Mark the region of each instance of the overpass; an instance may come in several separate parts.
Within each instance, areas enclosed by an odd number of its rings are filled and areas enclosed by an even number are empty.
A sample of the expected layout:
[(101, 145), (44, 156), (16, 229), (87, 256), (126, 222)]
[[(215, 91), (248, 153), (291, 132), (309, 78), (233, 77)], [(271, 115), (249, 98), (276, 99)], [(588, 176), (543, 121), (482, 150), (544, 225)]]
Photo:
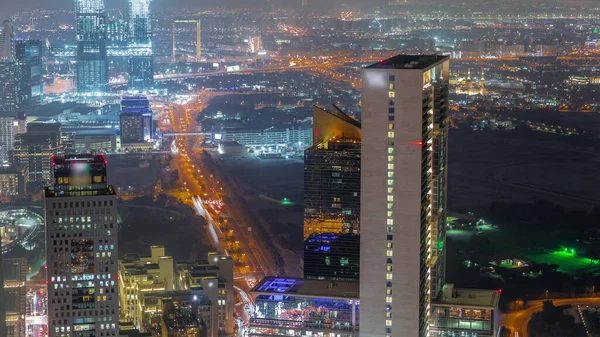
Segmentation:
[(180, 136), (184, 137), (191, 136), (211, 136), (211, 133), (209, 132), (170, 132), (168, 133), (163, 133), (162, 136), (165, 137), (175, 137)]

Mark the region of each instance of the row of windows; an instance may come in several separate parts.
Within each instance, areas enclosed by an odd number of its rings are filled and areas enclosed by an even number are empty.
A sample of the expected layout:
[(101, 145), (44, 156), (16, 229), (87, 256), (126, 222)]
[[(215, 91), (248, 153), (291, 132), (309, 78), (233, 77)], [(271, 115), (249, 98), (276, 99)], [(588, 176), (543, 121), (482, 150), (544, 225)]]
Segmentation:
[(387, 235), (386, 250), (386, 311), (385, 315), (386, 337), (391, 337), (392, 317), (391, 308), (392, 310), (392, 290), (393, 270), (392, 260), (393, 254), (393, 228), (394, 222), (393, 218), (394, 198), (393, 192), (394, 180), (394, 141), (395, 135), (393, 122), (395, 119), (395, 91), (395, 75), (389, 74), (388, 78), (389, 82), (389, 88), (388, 97), (390, 98), (388, 112), (388, 149), (387, 178), (387, 190), (386, 231)]
[(113, 206), (113, 200), (106, 200), (100, 201), (91, 201), (83, 202), (85, 201), (77, 202), (79, 201), (63, 202), (53, 203), (52, 206), (54, 209), (59, 208), (66, 208), (93, 207), (98, 207), (105, 206), (103, 207)]

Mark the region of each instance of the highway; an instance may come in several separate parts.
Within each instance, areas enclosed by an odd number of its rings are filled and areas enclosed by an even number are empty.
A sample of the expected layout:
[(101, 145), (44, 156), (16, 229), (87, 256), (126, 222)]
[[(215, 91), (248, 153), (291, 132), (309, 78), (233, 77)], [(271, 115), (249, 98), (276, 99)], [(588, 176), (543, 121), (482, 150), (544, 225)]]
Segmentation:
[[(528, 337), (527, 327), (533, 314), (542, 310), (543, 300), (533, 301), (529, 302), (527, 307), (517, 312), (509, 314), (504, 314), (502, 317), (502, 325), (510, 329), (512, 333), (512, 336), (519, 337)], [(600, 298), (593, 297), (595, 298), (583, 298), (561, 299), (552, 299), (555, 306), (572, 305), (574, 306), (579, 305), (584, 306), (588, 305), (593, 306), (600, 306)]]

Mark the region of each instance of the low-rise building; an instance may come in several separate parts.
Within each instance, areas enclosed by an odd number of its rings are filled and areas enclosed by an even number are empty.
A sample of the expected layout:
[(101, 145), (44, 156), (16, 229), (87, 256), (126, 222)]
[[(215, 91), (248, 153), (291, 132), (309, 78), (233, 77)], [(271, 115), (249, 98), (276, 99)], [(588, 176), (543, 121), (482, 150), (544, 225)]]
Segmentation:
[(250, 319), (249, 336), (320, 336), (359, 337), (359, 283), (351, 282), (272, 277), (266, 277), (252, 289), (251, 293), (256, 294), (255, 309)]
[(27, 173), (26, 169), (13, 166), (12, 167), (0, 168), (0, 197), (5, 197), (24, 196), (26, 193), (26, 181)]
[(431, 336), (437, 337), (456, 336), (462, 336), (469, 337), (473, 336), (482, 337), (490, 337), (497, 336), (500, 326), (501, 315), (498, 307), (501, 291), (495, 290), (454, 288), (454, 284), (445, 284), (443, 287), (442, 295), (432, 301), (430, 328)]

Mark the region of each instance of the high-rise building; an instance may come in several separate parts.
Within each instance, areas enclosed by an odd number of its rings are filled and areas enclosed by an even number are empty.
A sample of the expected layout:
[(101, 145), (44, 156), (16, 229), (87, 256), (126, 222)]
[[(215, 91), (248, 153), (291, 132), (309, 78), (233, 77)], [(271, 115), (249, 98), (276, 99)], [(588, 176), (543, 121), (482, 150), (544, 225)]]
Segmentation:
[(16, 118), (12, 116), (0, 116), (0, 165), (5, 164), (9, 162), (11, 158), (11, 151), (13, 150), (14, 142), (14, 132), (15, 128), (14, 126)]
[(76, 20), (77, 54), (77, 91), (80, 93), (96, 93), (108, 91), (108, 70), (106, 44), (106, 23), (105, 0), (75, 0)]
[(134, 96), (130, 97), (124, 97), (121, 101), (120, 123), (121, 139), (121, 144), (131, 144), (147, 142), (151, 140), (153, 136), (153, 129), (152, 112), (149, 100), (143, 96)]
[(444, 278), (444, 261), (446, 197), (447, 113), (449, 57), (436, 55), (399, 55), (367, 67), (363, 71), (362, 108), (361, 193), (360, 316), (360, 331), (362, 337), (389, 337), (394, 336), (423, 337), (428, 335), (432, 301), (442, 289)]
[(48, 325), (49, 337), (75, 336), (80, 337), (105, 336), (119, 336), (119, 302), (117, 228), (117, 200), (115, 191), (107, 181), (107, 162), (104, 155), (83, 155), (53, 156), (53, 184), (45, 189), (45, 210), (48, 299)]
[(321, 279), (359, 281), (360, 238), (359, 240), (360, 201), (361, 124), (345, 114), (333, 104), (329, 112), (314, 105), (313, 110), (313, 145), (304, 151), (304, 276), (308, 279)]
[(129, 38), (129, 27), (126, 21), (115, 17), (112, 17), (107, 20), (107, 29), (106, 27), (107, 35), (107, 46), (109, 49), (114, 48), (114, 49), (125, 48), (128, 46)]
[[(0, 335), (5, 335), (7, 331), (6, 326), (6, 316), (5, 307), (4, 305), (0, 305)], [(3, 287), (4, 283), (3, 269), (2, 246), (2, 240), (0, 240), (0, 284)], [(2, 291), (0, 291), (0, 303), (5, 303), (5, 298), (3, 289), (2, 287)]]
[(52, 172), (52, 155), (61, 152), (61, 125), (57, 123), (32, 123), (28, 125), (27, 133), (16, 135), (13, 153), (13, 164), (18, 166), (24, 168), (27, 173), (26, 182), (28, 193), (34, 194), (38, 193), (51, 182)]
[(12, 60), (14, 56), (14, 36), (12, 24), (9, 20), (4, 20), (2, 27), (2, 31), (0, 34), (0, 60)]
[(42, 105), (43, 99), (43, 83), (42, 42), (39, 40), (24, 40), (15, 42), (15, 59), (18, 65), (19, 87), (18, 91), (20, 108), (22, 110)]
[(151, 0), (129, 0), (128, 14), (129, 18), (129, 47), (131, 56), (129, 62), (129, 84), (130, 88), (142, 90), (152, 88), (154, 84), (153, 78), (154, 74), (153, 61), (152, 28), (152, 18), (150, 12)]
[(26, 311), (26, 278), (28, 266), (26, 258), (12, 258), (3, 260), (1, 266), (3, 270), (2, 275), (4, 280), (3, 285), (4, 300), (0, 302), (4, 307), (6, 318), (6, 337), (26, 337), (25, 319)]
[(19, 92), (19, 74), (17, 62), (14, 59), (0, 60), (0, 111), (9, 112), (14, 112), (18, 111), (20, 107)]

